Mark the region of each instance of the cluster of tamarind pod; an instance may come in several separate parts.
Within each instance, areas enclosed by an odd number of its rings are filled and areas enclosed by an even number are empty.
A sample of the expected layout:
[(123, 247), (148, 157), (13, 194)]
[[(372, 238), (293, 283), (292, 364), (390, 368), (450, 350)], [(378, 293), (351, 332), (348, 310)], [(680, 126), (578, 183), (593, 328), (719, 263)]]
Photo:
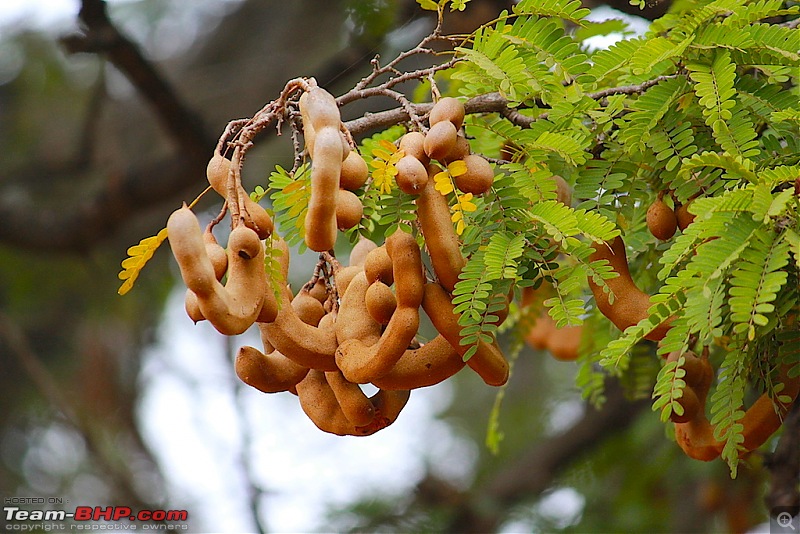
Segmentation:
[[(240, 380), (265, 393), (290, 392), (296, 395), (304, 412), (321, 430), (340, 435), (369, 435), (392, 424), (408, 401), (411, 390), (438, 384), (468, 366), (489, 385), (498, 386), (507, 382), (510, 367), (495, 340), (478, 342), (477, 351), (464, 362), (468, 347), (462, 344), (461, 327), (451, 297), (465, 263), (446, 197), (436, 187), (434, 176), (453, 161), (463, 161), (466, 171), (451, 177), (460, 192), (481, 195), (491, 188), (495, 173), (486, 159), (472, 153), (463, 131), (464, 105), (455, 98), (440, 98), (430, 111), (428, 132), (410, 131), (399, 140), (396, 182), (399, 189), (416, 198), (417, 236), (398, 228), (381, 246), (363, 237), (354, 247), (346, 267), (331, 254), (339, 231), (355, 227), (363, 217), (363, 205), (355, 192), (367, 183), (370, 172), (342, 121), (334, 97), (314, 83), (305, 85), (298, 104), (303, 124), (303, 134), (311, 164), (310, 198), (304, 222), (306, 246), (320, 254), (321, 262), (309, 282), (294, 294), (288, 284), (290, 253), (287, 244), (273, 233), (273, 219), (242, 189), (236, 163), (217, 150), (207, 168), (208, 182), (225, 200), (231, 215), (231, 230), (225, 250), (211, 233), (215, 220), (203, 230), (193, 212), (185, 205), (170, 216), (167, 227), (170, 244), (187, 288), (185, 303), (187, 313), (194, 322), (207, 320), (223, 335), (238, 335), (256, 323), (260, 331), (264, 351), (246, 345), (237, 352), (235, 368)], [(705, 413), (706, 398), (715, 373), (707, 357), (689, 352), (668, 357), (681, 360), (686, 386), (678, 400), (683, 413), (672, 413), (678, 443), (688, 456), (708, 461), (719, 456), (723, 447)], [(649, 317), (650, 296), (638, 288), (630, 274), (623, 240), (619, 236), (609, 243), (595, 243), (589, 261), (606, 260), (617, 275), (601, 286), (588, 279), (597, 308), (621, 331)], [(786, 368), (780, 368), (780, 401), (763, 394), (742, 416), (744, 451), (756, 449), (774, 433), (800, 390), (800, 377), (790, 377)], [(524, 339), (533, 347), (548, 350), (558, 360), (574, 360), (578, 355), (582, 326), (558, 328), (545, 311), (534, 320)], [(663, 241), (692, 222), (684, 205), (674, 211), (659, 197), (647, 212), (648, 229)], [(418, 338), (422, 310), (438, 333), (423, 345)], [(664, 338), (672, 323), (670, 318), (643, 336), (656, 343)], [(569, 204), (569, 187), (555, 175), (559, 201)], [(528, 290), (523, 292), (523, 308), (538, 298)], [(370, 398), (363, 392), (362, 384), (372, 384), (379, 390)], [(280, 269), (265, 269), (265, 258), (277, 259)], [(424, 254), (433, 273), (423, 266)], [(507, 309), (496, 319), (504, 322)]]
[[(686, 385), (677, 401), (683, 409), (683, 414), (673, 411), (670, 418), (674, 424), (677, 443), (688, 456), (699, 460), (710, 461), (720, 456), (725, 444), (717, 439), (718, 430), (706, 417), (706, 399), (716, 373), (708, 357), (708, 350), (704, 350), (703, 355), (699, 357), (691, 351), (670, 353), (667, 357), (668, 362), (682, 360), (681, 367), (685, 372), (683, 379)], [(609, 245), (593, 243), (594, 253), (589, 257), (590, 261), (606, 259), (618, 276), (606, 281), (608, 292), (589, 278), (589, 284), (599, 310), (618, 328), (623, 331), (647, 318), (650, 305), (650, 296), (639, 289), (630, 274), (624, 240), (618, 236)], [(777, 383), (784, 385), (777, 398), (772, 398), (766, 391), (746, 410), (738, 423), (742, 425), (742, 454), (755, 450), (779, 429), (785, 416), (800, 392), (800, 376), (790, 376), (790, 365), (782, 365), (778, 370)], [(668, 332), (672, 318), (668, 318), (645, 335), (646, 339), (657, 342), (662, 340)], [(614, 294), (613, 302), (609, 294)]]
[[(428, 279), (422, 258), (423, 252), (415, 236), (398, 228), (381, 246), (363, 237), (351, 250), (349, 265), (343, 266), (331, 253), (339, 229), (358, 224), (363, 212), (359, 199), (352, 191), (362, 186), (368, 178), (367, 165), (351, 145), (352, 140), (341, 121), (335, 99), (321, 87), (309, 85), (299, 100), (306, 144), (311, 160), (311, 194), (304, 227), (307, 247), (323, 254), (312, 279), (294, 294), (288, 284), (290, 252), (286, 243), (274, 234), (271, 216), (244, 193), (235, 177), (232, 161), (215, 152), (206, 170), (209, 183), (231, 206), (232, 229), (225, 250), (211, 233), (215, 220), (203, 230), (192, 210), (185, 205), (171, 214), (167, 226), (170, 245), (187, 289), (184, 308), (194, 322), (207, 320), (223, 335), (238, 335), (257, 323), (264, 348), (240, 347), (234, 364), (241, 381), (265, 393), (290, 392), (296, 395), (304, 412), (321, 430), (338, 435), (370, 435), (393, 423), (407, 402), (412, 389), (438, 384), (468, 366), (490, 385), (503, 385), (509, 377), (509, 366), (496, 342), (478, 341), (477, 351), (465, 362), (463, 357), (469, 347), (462, 345), (459, 320), (450, 295), (466, 262), (460, 250), (446, 198), (434, 187), (432, 159), (454, 157), (453, 146), (462, 144), (460, 159), (470, 157), (462, 134), (456, 133), (464, 117), (463, 105), (454, 99), (443, 99), (433, 108), (429, 135), (407, 134), (399, 144), (406, 154), (404, 166), (398, 165), (397, 184), (417, 195), (418, 220), (434, 279)], [(483, 163), (468, 163), (466, 189), (488, 191), (494, 175), (489, 163), (476, 155)], [(417, 339), (423, 310), (438, 333), (422, 345)], [(281, 269), (265, 269), (265, 257), (277, 259)], [(368, 398), (360, 385), (373, 384), (379, 391)]]

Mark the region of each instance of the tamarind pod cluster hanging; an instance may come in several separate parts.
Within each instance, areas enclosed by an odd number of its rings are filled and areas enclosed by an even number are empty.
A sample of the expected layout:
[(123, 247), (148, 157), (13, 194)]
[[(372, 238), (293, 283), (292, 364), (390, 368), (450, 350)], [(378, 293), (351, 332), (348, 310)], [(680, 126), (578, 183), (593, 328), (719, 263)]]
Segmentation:
[(212, 263), (208, 256), (203, 235), (196, 217), (188, 207), (184, 206), (172, 213), (167, 224), (170, 244), (187, 288), (196, 296), (199, 313), (221, 333), (227, 335), (241, 334), (251, 326), (259, 316), (266, 301), (268, 283), (264, 267), (264, 247), (256, 233), (245, 225), (239, 225), (231, 231), (228, 243), (228, 265), (227, 280), (224, 286), (218, 281)]
[[(618, 236), (612, 240), (610, 244), (596, 243), (592, 244), (594, 251), (589, 257), (590, 261), (606, 259), (618, 276), (604, 282), (613, 295), (613, 303), (609, 294), (589, 277), (589, 285), (598, 307), (602, 314), (611, 320), (613, 324), (623, 331), (649, 316), (650, 296), (638, 288), (630, 275), (624, 241)], [(671, 321), (668, 319), (643, 337), (649, 340), (659, 341), (666, 335)]]
[[(699, 357), (689, 351), (684, 355), (686, 363), (683, 368), (686, 369), (684, 395), (692, 395), (698, 399), (697, 409), (690, 408), (694, 413), (687, 417), (675, 417), (674, 421), (676, 441), (682, 449), (689, 457), (704, 461), (710, 461), (720, 456), (725, 444), (715, 438), (716, 429), (707, 418), (705, 410), (708, 393), (714, 376), (713, 369), (707, 357)], [(742, 425), (742, 455), (750, 452), (764, 444), (769, 437), (777, 431), (800, 391), (800, 377), (789, 377), (790, 365), (782, 365), (778, 370), (779, 376), (777, 382), (784, 386), (779, 399), (772, 399), (767, 393), (763, 393), (746, 411), (738, 423)], [(681, 355), (672, 352), (668, 358), (674, 361)], [(682, 404), (686, 412), (688, 407)]]
[(419, 310), (422, 300), (424, 282), (420, 251), (415, 239), (410, 235), (398, 229), (386, 239), (386, 249), (392, 262), (393, 274), (397, 292), (397, 307), (379, 340), (370, 346), (358, 339), (345, 340), (336, 350), (336, 363), (348, 380), (359, 383), (367, 383), (389, 372), (402, 355), (416, 335), (419, 325)]
[[(446, 164), (463, 159), (467, 172), (459, 187), (464, 193), (481, 194), (490, 188), (494, 177), (491, 165), (480, 156), (473, 156), (463, 130), (464, 108), (456, 98), (438, 101), (431, 113), (429, 133), (409, 132), (400, 140), (401, 161), (397, 183), (416, 196), (421, 231), (437, 281), (427, 284), (418, 237), (398, 229), (381, 246), (363, 237), (353, 248), (347, 267), (323, 254), (313, 278), (295, 294), (289, 287), (290, 252), (285, 241), (272, 236), (273, 224), (269, 214), (243, 191), (239, 174), (244, 150), (236, 144), (232, 161), (215, 152), (205, 171), (210, 184), (227, 202), (232, 229), (226, 249), (218, 245), (211, 230), (217, 219), (203, 233), (193, 213), (185, 206), (171, 215), (167, 232), (187, 290), (185, 309), (193, 321), (208, 320), (223, 334), (237, 335), (256, 323), (260, 331), (264, 351), (246, 345), (237, 351), (234, 367), (239, 379), (264, 393), (295, 392), (306, 415), (323, 431), (341, 435), (369, 435), (391, 425), (406, 404), (412, 389), (434, 385), (452, 376), (468, 365), (488, 384), (500, 385), (508, 381), (508, 364), (495, 342), (481, 342), (467, 364), (463, 358), (469, 347), (462, 345), (461, 327), (450, 296), (466, 263), (451, 218), (447, 198), (436, 190), (432, 177), (439, 169), (430, 159)], [(334, 97), (311, 81), (298, 85), (304, 90), (298, 102), (306, 145), (311, 161), (311, 190), (305, 222), (305, 241), (309, 249), (329, 254), (340, 231), (358, 225), (364, 210), (356, 191), (366, 184), (370, 172), (342, 123)], [(417, 339), (421, 309), (428, 315), (438, 332), (430, 342), (420, 344)], [(379, 391), (368, 399), (360, 386), (371, 382)], [(507, 309), (498, 314), (497, 324), (504, 320)], [(278, 273), (268, 267), (279, 263)], [(265, 264), (267, 246), (271, 260)], [(438, 142), (436, 131), (445, 132)]]

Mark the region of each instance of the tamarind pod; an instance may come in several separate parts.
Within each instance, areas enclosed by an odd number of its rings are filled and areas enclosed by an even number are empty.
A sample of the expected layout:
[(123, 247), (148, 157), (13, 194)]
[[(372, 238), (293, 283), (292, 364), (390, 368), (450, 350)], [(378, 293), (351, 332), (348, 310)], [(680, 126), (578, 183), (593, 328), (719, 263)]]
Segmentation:
[(410, 390), (437, 384), (449, 378), (465, 367), (466, 363), (447, 340), (440, 333), (432, 340), (426, 343), (419, 348), (406, 350), (389, 373), (372, 381), (373, 385), (384, 390)]
[(364, 270), (362, 266), (350, 266), (339, 269), (334, 275), (334, 279), (337, 291), (340, 296), (345, 294), (353, 278)]
[(349, 339), (358, 339), (368, 346), (377, 343), (381, 335), (381, 325), (372, 318), (367, 309), (365, 295), (370, 286), (362, 269), (350, 282), (342, 296), (335, 328), (337, 341), (340, 344)]
[(455, 161), (464, 159), (471, 154), (471, 149), (469, 142), (463, 134), (459, 132), (456, 137), (456, 141), (449, 153), (442, 159), (443, 163), (448, 164)]
[(431, 126), (443, 121), (450, 121), (458, 130), (462, 126), (465, 116), (465, 108), (463, 103), (455, 97), (445, 97), (438, 100), (432, 108), (429, 117), (429, 122)]
[(360, 199), (353, 193), (345, 189), (339, 189), (337, 193), (335, 217), (336, 221), (336, 225), (338, 229), (343, 231), (357, 226), (360, 222), (363, 216), (363, 205)]
[(297, 294), (291, 301), (291, 305), (299, 319), (310, 326), (318, 326), (320, 320), (325, 315), (325, 311), (321, 302), (312, 296), (307, 289), (303, 288)]
[(401, 137), (399, 143), (399, 150), (402, 150), (406, 156), (410, 156), (416, 159), (426, 167), (430, 161), (430, 159), (424, 149), (425, 135), (418, 131), (410, 131)]
[(555, 328), (551, 333), (547, 342), (547, 348), (550, 353), (556, 360), (563, 361), (574, 361), (579, 355), (579, 349), (581, 341), (582, 329), (582, 325), (576, 326), (567, 326), (560, 328)]
[(355, 434), (363, 436), (370, 435), (389, 426), (395, 421), (406, 404), (410, 396), (410, 391), (391, 391), (381, 390), (370, 398), (375, 408), (375, 416), (372, 422), (365, 426), (357, 426)]
[(429, 158), (441, 161), (445, 159), (454, 149), (457, 143), (457, 130), (451, 121), (443, 121), (433, 125), (425, 136), (424, 147), (425, 152)]
[(295, 387), (301, 407), (308, 417), (320, 430), (337, 435), (352, 435), (355, 431), (355, 427), (345, 416), (333, 391), (326, 379), (325, 373), (319, 370), (311, 369), (303, 380), (298, 383)]
[(683, 379), (688, 387), (697, 387), (698, 385), (709, 384), (713, 381), (713, 369), (703, 360), (706, 358), (700, 358), (692, 351), (688, 351), (683, 354), (679, 351), (673, 351), (668, 354), (666, 360), (668, 362), (678, 361), (682, 354), (684, 358), (684, 362), (682, 366), (685, 372)]
[(357, 150), (351, 150), (342, 163), (340, 182), (340, 187), (350, 191), (354, 191), (364, 186), (369, 176), (369, 170), (366, 162)]
[(405, 405), (410, 395), (409, 391), (387, 391), (381, 390), (369, 399), (373, 406), (374, 416), (371, 422), (363, 426), (355, 426), (346, 417), (330, 385), (326, 379), (326, 373), (312, 369), (301, 382), (295, 388), (302, 408), (311, 421), (319, 428), (326, 432), (338, 435), (348, 435), (363, 436), (370, 435), (388, 426), (394, 422)]
[[(266, 239), (271, 235), (274, 228), (274, 224), (271, 217), (264, 208), (250, 198), (240, 186), (244, 203), (241, 207), (250, 218), (245, 217), (245, 224), (256, 232), (260, 239)], [(228, 178), (232, 164), (231, 160), (219, 154), (215, 153), (212, 157), (207, 166), (206, 173), (208, 181), (212, 188), (223, 198), (227, 199)]]
[(225, 287), (216, 279), (213, 266), (206, 253), (202, 232), (196, 217), (188, 207), (184, 206), (172, 213), (167, 223), (171, 248), (180, 268), (182, 277), (188, 289), (195, 293), (201, 314), (223, 335), (239, 335), (254, 323), (262, 308), (267, 287), (267, 281), (264, 269), (264, 247), (255, 232), (242, 224), (231, 231), (228, 244), (228, 277)]
[(342, 147), (338, 129), (329, 128), (317, 129), (311, 173), (311, 190), (308, 209), (305, 219), (305, 241), (308, 248), (317, 252), (324, 252), (332, 249), (335, 243), (337, 235), (336, 213), (337, 197), (341, 167)]
[(211, 230), (207, 228), (203, 234), (203, 238), (205, 243), (206, 253), (210, 260), (214, 269), (216, 279), (221, 280), (227, 271), (228, 263), (227, 253), (223, 247), (219, 245)]
[(687, 423), (696, 417), (700, 409), (700, 402), (692, 387), (687, 386), (682, 391), (682, 396), (676, 400), (683, 410), (683, 414), (679, 414), (673, 409), (670, 415), (670, 420), (674, 423)]
[(671, 239), (677, 230), (678, 224), (675, 212), (658, 197), (649, 207), (646, 214), (646, 224), (651, 234), (658, 239), (664, 241)]
[(265, 354), (253, 347), (245, 346), (239, 349), (235, 361), (235, 371), (238, 377), (246, 384), (265, 393), (273, 393), (287, 391), (298, 384), (308, 373), (309, 369), (297, 364), (277, 351), (273, 351)]
[[(259, 323), (265, 336), (273, 347), (296, 363), (302, 366), (323, 371), (329, 371), (337, 369), (334, 357), (337, 345), (335, 330), (333, 328), (315, 327), (304, 323), (297, 315), (291, 305), (291, 298), (286, 290), (282, 296), (282, 302), (274, 321), (270, 322)], [(324, 316), (320, 324), (325, 320)]]
[(543, 350), (547, 348), (549, 337), (555, 330), (555, 322), (546, 311), (542, 311), (525, 335), (525, 342), (531, 347), (539, 350)]
[[(341, 121), (341, 117), (338, 106), (334, 97), (327, 91), (321, 87), (317, 86), (313, 86), (303, 93), (298, 102), (298, 106), (301, 112), (301, 118), (308, 118), (308, 122), (318, 134), (323, 128), (335, 128), (338, 132)], [(307, 124), (304, 121), (304, 130)]]
[(375, 416), (375, 408), (370, 399), (366, 396), (358, 385), (347, 381), (339, 370), (326, 372), (325, 377), (343, 413), (349, 422), (355, 426), (365, 426), (371, 423)]
[(364, 296), (364, 301), (369, 315), (378, 323), (382, 325), (387, 325), (397, 307), (397, 301), (395, 296), (391, 289), (387, 285), (380, 281), (376, 281), (369, 285)]
[(475, 154), (471, 154), (464, 157), (463, 160), (467, 168), (463, 174), (454, 177), (456, 187), (463, 192), (477, 195), (481, 195), (490, 190), (494, 180), (494, 171), (488, 161), (479, 155)]
[(410, 155), (406, 155), (401, 158), (395, 166), (397, 170), (397, 174), (395, 178), (398, 187), (404, 192), (411, 195), (418, 195), (428, 181), (428, 173), (424, 164), (414, 156)]
[(386, 249), (392, 261), (398, 307), (377, 343), (370, 346), (357, 339), (345, 340), (336, 351), (336, 363), (349, 381), (359, 383), (370, 382), (388, 373), (403, 354), (417, 333), (419, 326), (419, 309), (423, 296), (424, 279), (421, 260), (420, 250), (413, 236), (398, 229), (386, 239)]
[(206, 319), (205, 318), (200, 309), (196, 294), (187, 288), (184, 300), (184, 308), (187, 315), (195, 324)]
[[(608, 288), (613, 294), (615, 298), (612, 305), (608, 294), (589, 277), (588, 282), (598, 307), (602, 314), (612, 321), (614, 325), (622, 331), (648, 317), (648, 310), (650, 306), (650, 296), (637, 287), (630, 274), (626, 254), (624, 241), (618, 236), (611, 241), (610, 246), (604, 244), (592, 243), (594, 251), (589, 257), (590, 262), (602, 259), (608, 260), (614, 271), (618, 273), (618, 277), (605, 281)], [(666, 334), (669, 328), (670, 318), (663, 323), (657, 326), (644, 337), (652, 341), (660, 341)]]
[(310, 295), (322, 304), (327, 300), (328, 296), (328, 288), (325, 279), (321, 276), (312, 287), (308, 291), (309, 295)]
[[(705, 408), (708, 394), (714, 375), (713, 369), (707, 357), (696, 358), (701, 371), (692, 371), (697, 378), (696, 383), (684, 389), (691, 389), (697, 398), (699, 405), (694, 417), (686, 422), (676, 422), (674, 425), (676, 441), (686, 454), (691, 458), (703, 461), (709, 461), (718, 457), (721, 453), (723, 445), (714, 438), (714, 429), (705, 415)], [(671, 354), (673, 358), (677, 357)]]
[(695, 215), (689, 212), (688, 206), (689, 208), (690, 203), (686, 203), (678, 207), (675, 211), (676, 220), (678, 228), (683, 232), (695, 219)]
[(466, 263), (460, 249), (460, 244), (450, 217), (450, 209), (446, 199), (435, 187), (432, 177), (439, 169), (433, 164), (429, 169), (429, 180), (416, 200), (418, 219), (430, 258), (431, 264), (440, 284), (451, 294), (461, 271)]
[(377, 281), (381, 281), (388, 285), (392, 285), (394, 282), (392, 261), (387, 250), (386, 245), (382, 245), (369, 252), (366, 256), (364, 263), (364, 270), (367, 282), (371, 284)]
[(785, 365), (780, 368), (780, 376), (778, 381), (784, 385), (783, 390), (778, 394), (782, 397), (787, 397), (786, 402), (770, 398), (767, 393), (762, 394), (745, 413), (740, 421), (743, 426), (743, 434), (744, 440), (742, 445), (746, 451), (752, 451), (759, 447), (773, 434), (780, 428), (786, 415), (800, 392), (800, 377), (789, 378), (789, 371), (792, 365)]
[(377, 248), (377, 244), (373, 241), (363, 236), (360, 236), (358, 242), (353, 247), (350, 253), (349, 260), (349, 266), (363, 266), (368, 253)]
[(557, 201), (562, 203), (568, 206), (571, 206), (572, 200), (572, 192), (571, 188), (564, 178), (558, 175), (554, 175), (553, 178), (556, 184)]
[[(454, 312), (454, 307), (448, 294), (440, 284), (432, 283), (426, 283), (424, 289), (423, 308), (436, 329), (451, 345), (462, 358), (470, 346), (461, 344), (461, 327), (458, 323), (459, 315)], [(503, 384), (508, 380), (509, 372), (509, 366), (502, 353), (496, 345), (479, 341), (477, 350), (466, 363), (474, 371), (489, 385), (498, 386)]]

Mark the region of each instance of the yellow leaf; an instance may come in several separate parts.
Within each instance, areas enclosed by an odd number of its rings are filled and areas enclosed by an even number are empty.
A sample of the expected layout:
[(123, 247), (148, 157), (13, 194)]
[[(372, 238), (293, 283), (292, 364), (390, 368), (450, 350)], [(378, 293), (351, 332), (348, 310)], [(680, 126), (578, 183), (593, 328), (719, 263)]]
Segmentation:
[(152, 257), (155, 252), (167, 237), (167, 229), (163, 228), (157, 235), (142, 239), (139, 244), (128, 248), (129, 257), (123, 260), (121, 264), (123, 270), (118, 274), (118, 278), (125, 281), (118, 290), (118, 294), (123, 295), (130, 291), (143, 267)]
[(390, 153), (394, 153), (398, 150), (396, 145), (393, 143), (385, 139), (381, 139), (378, 143), (381, 147)]
[(374, 157), (383, 161), (379, 162), (373, 162), (376, 166), (381, 163), (385, 161), (389, 161), (393, 155), (386, 151), (379, 149), (372, 149), (372, 153)]
[(454, 189), (450, 176), (447, 171), (441, 171), (434, 176), (435, 189), (441, 193), (442, 195), (446, 195), (452, 192)]
[(467, 168), (466, 163), (462, 160), (456, 160), (447, 165), (447, 171), (452, 177), (459, 176), (467, 172)]

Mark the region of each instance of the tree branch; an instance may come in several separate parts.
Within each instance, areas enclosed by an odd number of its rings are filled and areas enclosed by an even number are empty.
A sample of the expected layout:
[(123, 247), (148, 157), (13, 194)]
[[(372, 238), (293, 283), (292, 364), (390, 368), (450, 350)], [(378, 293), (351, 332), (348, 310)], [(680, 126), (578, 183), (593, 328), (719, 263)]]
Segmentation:
[(780, 507), (788, 507), (793, 508), (800, 507), (800, 401), (796, 401), (783, 423), (783, 431), (774, 452), (768, 455), (765, 460), (765, 464), (771, 475), (769, 490), (765, 498), (767, 508), (771, 510)]
[(105, 0), (82, 0), (79, 18), (84, 27), (84, 34), (67, 36), (61, 39), (61, 43), (69, 53), (92, 53), (105, 55), (113, 65), (121, 71), (153, 109), (159, 121), (181, 150), (194, 154), (208, 154), (212, 138), (205, 132), (201, 118), (187, 107), (170, 84), (143, 55), (137, 45), (122, 34), (108, 17)]
[(599, 411), (588, 407), (583, 417), (568, 429), (531, 447), (484, 483), (477, 486), (463, 503), (449, 525), (448, 532), (473, 533), (495, 531), (507, 514), (507, 510), (517, 503), (534, 498), (552, 485), (555, 477), (588, 450), (592, 450), (601, 441), (624, 430), (636, 420), (636, 416), (649, 405), (648, 399), (632, 402), (626, 398), (618, 383), (608, 383), (606, 390), (607, 400)]

